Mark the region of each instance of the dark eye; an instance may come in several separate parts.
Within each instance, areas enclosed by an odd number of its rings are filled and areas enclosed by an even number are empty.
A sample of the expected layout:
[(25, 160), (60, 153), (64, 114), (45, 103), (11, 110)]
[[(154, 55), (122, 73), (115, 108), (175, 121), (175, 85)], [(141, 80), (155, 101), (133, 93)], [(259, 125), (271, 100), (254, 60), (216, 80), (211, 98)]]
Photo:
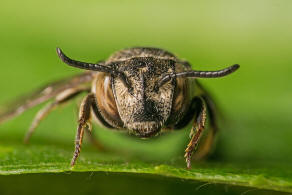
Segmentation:
[[(113, 92), (110, 80), (110, 77), (106, 74), (99, 74), (97, 77), (95, 92), (96, 90), (96, 102), (98, 107), (98, 111), (102, 114), (101, 118), (106, 121), (103, 123), (109, 123), (110, 126), (114, 126), (116, 125), (110, 122), (115, 121), (117, 125), (118, 124), (122, 124), (122, 122), (120, 118)], [(95, 112), (97, 111), (92, 110)]]

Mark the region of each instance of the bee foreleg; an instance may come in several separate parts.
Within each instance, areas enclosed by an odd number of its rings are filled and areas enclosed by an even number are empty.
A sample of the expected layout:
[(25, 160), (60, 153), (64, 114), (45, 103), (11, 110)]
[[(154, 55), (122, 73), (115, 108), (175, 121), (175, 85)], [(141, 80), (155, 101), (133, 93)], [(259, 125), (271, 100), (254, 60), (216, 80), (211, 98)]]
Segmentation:
[(56, 96), (55, 100), (52, 102), (51, 102), (48, 104), (37, 113), (24, 139), (24, 143), (28, 143), (33, 133), (41, 121), (42, 120), (52, 111), (57, 107), (66, 102), (67, 102), (73, 98), (80, 93), (87, 90), (88, 89), (80, 88), (70, 88), (66, 90), (65, 90)]
[(192, 127), (191, 134), (191, 139), (185, 151), (185, 155), (184, 157), (186, 158), (187, 168), (190, 168), (191, 166), (191, 159), (193, 151), (195, 150), (201, 137), (202, 133), (204, 130), (206, 118), (206, 105), (204, 100), (200, 97), (196, 98), (196, 99), (198, 103), (198, 111), (195, 115), (195, 119)]
[(95, 97), (94, 94), (90, 93), (82, 100), (79, 113), (79, 118), (78, 123), (77, 132), (75, 140), (75, 149), (71, 163), (71, 166), (75, 166), (74, 165), (77, 159), (80, 154), (84, 131), (86, 128), (91, 127), (90, 119), (91, 115), (91, 107), (94, 101), (95, 101)]
[(197, 81), (198, 86), (201, 91), (201, 95), (200, 95), (205, 102), (207, 110), (209, 123), (208, 130), (208, 132), (204, 133), (205, 135), (201, 139), (199, 147), (196, 151), (193, 156), (193, 159), (201, 159), (205, 157), (209, 154), (211, 149), (214, 144), (214, 140), (217, 132), (218, 132), (217, 115), (221, 116), (221, 118), (223, 114), (219, 112), (218, 108), (212, 97), (204, 87)]
[(201, 159), (209, 154), (211, 149), (214, 144), (214, 140), (217, 132), (218, 132), (217, 118), (217, 110), (213, 101), (209, 96), (202, 96), (206, 103), (206, 104), (208, 115), (209, 122), (208, 131), (205, 137), (204, 136), (204, 140), (202, 140), (198, 149), (194, 155), (193, 158), (197, 159)]
[[(96, 137), (93, 131), (92, 130), (92, 125), (89, 123), (86, 124), (90, 126), (87, 126), (87, 128), (85, 128), (85, 133), (87, 136), (88, 141), (98, 150), (101, 151), (107, 151), (104, 147), (99, 141)], [(96, 106), (96, 103), (94, 102), (92, 102), (91, 107), (92, 110), (96, 109), (93, 107)], [(78, 113), (76, 113), (77, 118), (78, 117)], [(80, 108), (80, 103), (79, 106)]]

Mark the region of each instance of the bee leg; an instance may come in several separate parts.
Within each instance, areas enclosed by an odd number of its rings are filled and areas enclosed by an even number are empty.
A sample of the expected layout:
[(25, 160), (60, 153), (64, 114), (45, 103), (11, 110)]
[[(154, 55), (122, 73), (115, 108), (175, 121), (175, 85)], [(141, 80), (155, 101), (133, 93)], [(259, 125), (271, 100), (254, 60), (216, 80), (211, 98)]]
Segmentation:
[(191, 139), (185, 151), (185, 155), (184, 156), (186, 159), (187, 167), (188, 169), (191, 168), (191, 159), (193, 151), (195, 150), (201, 137), (202, 133), (204, 130), (206, 118), (206, 104), (204, 100), (200, 97), (199, 97), (197, 98), (196, 98), (198, 105), (198, 109), (199, 109), (198, 113), (195, 114), (195, 118), (194, 123), (192, 127), (191, 134)]
[(212, 99), (208, 96), (202, 95), (203, 99), (205, 100), (208, 114), (209, 124), (208, 131), (204, 140), (202, 140), (198, 149), (194, 155), (193, 158), (196, 159), (201, 159), (205, 157), (209, 154), (211, 149), (214, 144), (214, 140), (217, 132), (218, 132), (217, 118), (216, 111), (216, 107)]
[(91, 125), (90, 120), (91, 114), (91, 107), (94, 101), (95, 101), (95, 97), (94, 94), (90, 93), (85, 97), (84, 98), (81, 103), (79, 113), (79, 118), (78, 123), (77, 132), (75, 140), (75, 149), (71, 163), (71, 166), (74, 166), (77, 159), (80, 154), (81, 148), (84, 132), (85, 129), (89, 127), (90, 130)]
[(86, 91), (86, 89), (75, 88), (71, 88), (62, 92), (58, 95), (56, 97), (54, 101), (48, 104), (37, 113), (24, 139), (24, 143), (28, 144), (29, 142), (29, 140), (37, 127), (41, 121), (42, 120), (52, 111), (57, 107), (62, 104), (70, 100), (80, 93), (84, 91)]
[[(98, 140), (94, 134), (94, 132), (92, 130), (92, 126), (90, 125), (89, 127), (88, 125), (86, 129), (85, 127), (85, 132), (87, 136), (88, 140), (97, 150), (102, 151), (107, 151), (107, 150)], [(93, 103), (91, 108), (94, 109), (93, 106), (94, 108), (95, 103)], [(78, 113), (76, 113), (77, 118), (78, 117)], [(78, 104), (79, 106), (80, 108), (80, 103)]]

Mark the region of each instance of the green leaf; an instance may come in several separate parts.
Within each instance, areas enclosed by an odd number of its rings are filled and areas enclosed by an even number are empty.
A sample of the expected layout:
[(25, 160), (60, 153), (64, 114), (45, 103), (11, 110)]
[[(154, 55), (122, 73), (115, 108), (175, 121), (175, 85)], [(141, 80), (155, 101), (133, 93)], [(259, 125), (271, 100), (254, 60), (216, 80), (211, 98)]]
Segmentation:
[(194, 162), (191, 170), (186, 170), (183, 158), (169, 159), (162, 162), (158, 160), (144, 160), (136, 156), (126, 155), (125, 151), (103, 153), (95, 151), (90, 147), (85, 147), (82, 152), (79, 160), (74, 168), (70, 167), (69, 163), (72, 156), (72, 151), (73, 147), (69, 147), (61, 144), (57, 145), (41, 144), (31, 144), (27, 146), (20, 143), (3, 142), (0, 146), (0, 175), (8, 175), (34, 173), (87, 172), (94, 171), (143, 174), (151, 174), (175, 178), (192, 180), (211, 183), (218, 183), (243, 186), (269, 190), (274, 190), (286, 192), (292, 192), (292, 165), (262, 163), (254, 164), (250, 163), (248, 164), (216, 162)]

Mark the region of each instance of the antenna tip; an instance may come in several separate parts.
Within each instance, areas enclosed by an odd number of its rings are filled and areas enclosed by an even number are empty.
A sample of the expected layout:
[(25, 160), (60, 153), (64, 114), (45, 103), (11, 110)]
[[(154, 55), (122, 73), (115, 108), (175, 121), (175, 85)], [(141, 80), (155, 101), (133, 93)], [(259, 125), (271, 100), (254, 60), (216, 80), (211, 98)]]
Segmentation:
[(232, 67), (232, 69), (236, 70), (240, 68), (240, 65), (238, 64), (234, 64)]
[(56, 51), (58, 56), (63, 62), (67, 63), (66, 60), (67, 62), (67, 57), (66, 56), (58, 46), (56, 49)]
[(57, 46), (56, 51), (59, 57), (62, 55), (62, 50), (58, 47)]

